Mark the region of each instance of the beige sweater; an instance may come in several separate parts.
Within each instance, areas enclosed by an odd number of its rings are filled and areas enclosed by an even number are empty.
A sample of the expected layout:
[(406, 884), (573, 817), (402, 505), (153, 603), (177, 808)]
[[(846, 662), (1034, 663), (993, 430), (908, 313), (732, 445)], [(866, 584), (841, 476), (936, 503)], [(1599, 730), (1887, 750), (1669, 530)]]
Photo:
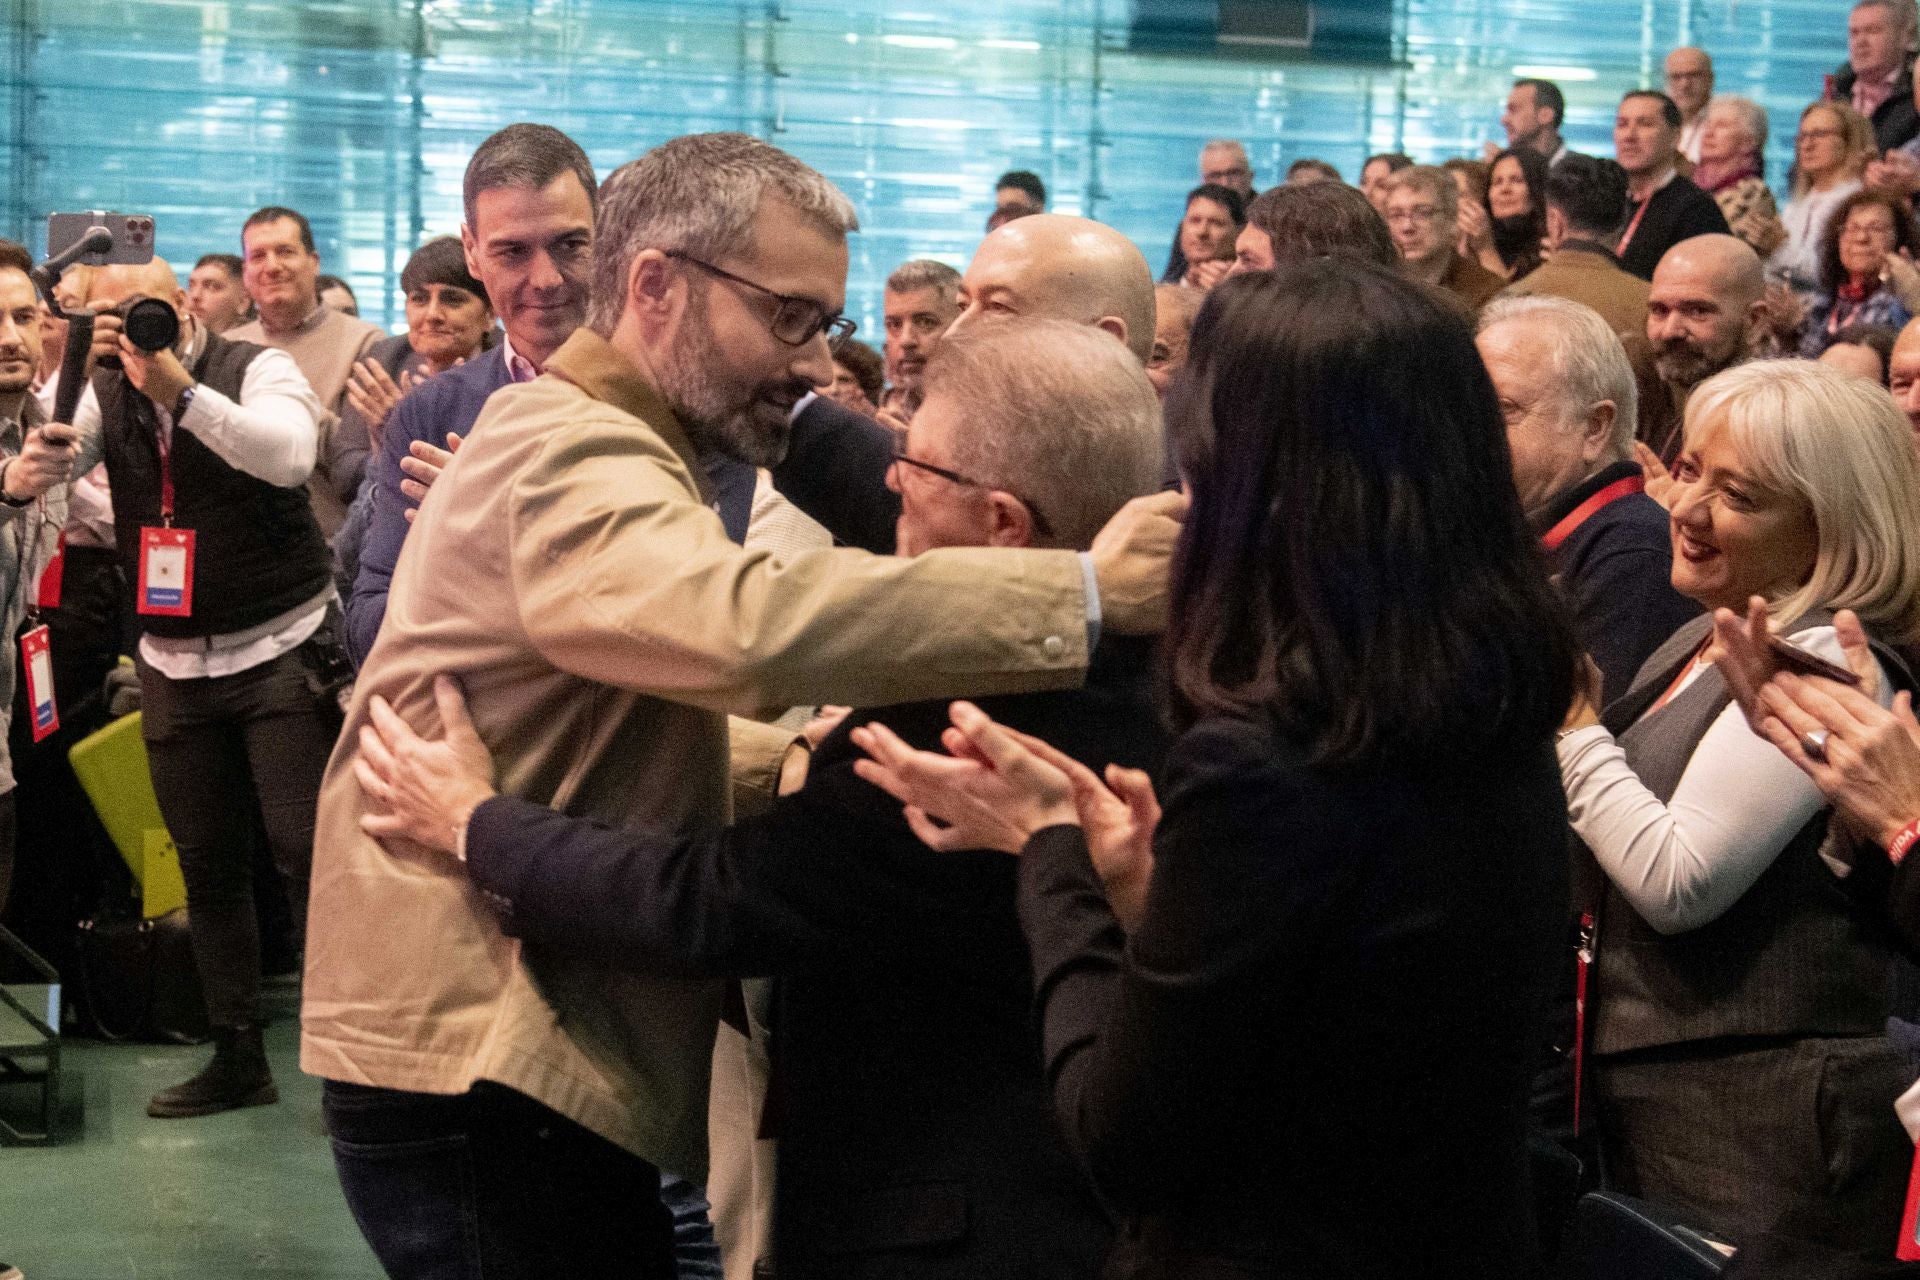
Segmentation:
[(320, 305), (292, 330), (270, 333), (257, 318), (224, 333), (227, 340), (251, 342), (284, 350), (291, 355), (315, 393), (323, 411), (320, 448), (313, 473), (306, 484), (323, 534), (330, 540), (339, 527), (365, 467), (369, 445), (357, 432), (341, 433), (336, 430), (345, 402), (345, 390), (352, 365), (377, 341), (387, 336), (380, 328), (360, 319)]

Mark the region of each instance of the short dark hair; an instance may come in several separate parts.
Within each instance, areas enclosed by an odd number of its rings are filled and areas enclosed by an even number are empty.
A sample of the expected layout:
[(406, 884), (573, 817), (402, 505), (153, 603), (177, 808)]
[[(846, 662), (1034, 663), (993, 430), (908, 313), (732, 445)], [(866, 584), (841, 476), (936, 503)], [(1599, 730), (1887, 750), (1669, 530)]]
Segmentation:
[(1310, 171), (1316, 172), (1333, 181), (1344, 181), (1343, 177), (1335, 167), (1324, 161), (1313, 158), (1301, 158), (1290, 164), (1285, 174), (1289, 180), (1297, 173)]
[(598, 186), (592, 164), (579, 144), (562, 132), (548, 125), (523, 122), (506, 126), (485, 139), (470, 158), (463, 179), (463, 209), (467, 227), (473, 228), (477, 196), (486, 190), (509, 187), (540, 191), (568, 171), (576, 176), (588, 197), (590, 208), (597, 210)]
[(1301, 186), (1278, 186), (1258, 195), (1247, 209), (1248, 224), (1260, 229), (1270, 240), (1276, 265), (1330, 254), (1392, 267), (1400, 260), (1385, 222), (1360, 190), (1343, 184), (1320, 183)]
[(1220, 184), (1204, 183), (1189, 191), (1184, 208), (1190, 206), (1195, 200), (1205, 199), (1221, 205), (1227, 210), (1236, 227), (1246, 225), (1246, 199), (1238, 190)]
[(1378, 153), (1369, 157), (1364, 161), (1360, 173), (1363, 178), (1367, 168), (1378, 162), (1386, 163), (1389, 174), (1394, 173), (1413, 166), (1414, 160), (1405, 153), (1393, 152), (1391, 153)]
[(0, 270), (16, 269), (30, 276), (34, 265), (31, 254), (24, 245), (8, 239), (0, 238)]
[(291, 220), (297, 225), (302, 245), (309, 254), (317, 253), (310, 223), (304, 215), (293, 209), (280, 206), (265, 206), (249, 216), (243, 224), (241, 237), (243, 253), (245, 248), (246, 231), (257, 225), (262, 225), (284, 220)]
[(1456, 302), (1386, 266), (1318, 257), (1277, 270), (1232, 277), (1212, 291), (1195, 324), (1187, 373), (1168, 396), (1167, 428), (1191, 494), (1172, 568), (1165, 651), (1174, 723), (1182, 729), (1209, 715), (1255, 720), (1318, 762), (1470, 760), (1525, 743), (1545, 750), (1571, 699), (1579, 648), (1517, 497), (1498, 398), (1474, 345), (1471, 322)]
[(236, 281), (242, 278), (244, 266), (242, 259), (238, 255), (214, 252), (202, 255), (194, 264), (193, 271), (208, 265), (218, 266)]
[(1539, 78), (1523, 78), (1515, 81), (1514, 87), (1526, 87), (1532, 89), (1536, 108), (1543, 108), (1552, 113), (1553, 126), (1557, 131), (1565, 119), (1565, 100), (1563, 92), (1554, 82)]
[(1636, 98), (1655, 100), (1661, 104), (1661, 114), (1664, 121), (1670, 128), (1677, 129), (1682, 127), (1683, 117), (1676, 103), (1664, 92), (1651, 89), (1634, 89), (1622, 94), (1621, 105)]
[(1895, 234), (1894, 253), (1904, 249), (1911, 256), (1920, 256), (1920, 231), (1900, 198), (1873, 189), (1862, 189), (1847, 197), (1828, 219), (1820, 243), (1820, 277), (1822, 288), (1830, 294), (1846, 282), (1847, 273), (1841, 261), (1840, 243), (1847, 220), (1856, 209), (1871, 205), (1886, 209), (1891, 217)]
[(881, 355), (867, 344), (856, 339), (849, 339), (834, 349), (833, 358), (850, 372), (870, 402), (878, 407), (884, 395), (885, 385), (884, 361)]
[(995, 184), (995, 191), (1008, 188), (1020, 190), (1031, 198), (1044, 209), (1047, 202), (1047, 193), (1045, 185), (1038, 175), (1030, 171), (1014, 170), (1002, 174)]
[(1570, 152), (1549, 169), (1545, 186), (1545, 202), (1548, 207), (1558, 209), (1567, 222), (1569, 231), (1611, 243), (1621, 231), (1628, 215), (1628, 174), (1614, 159)]
[(1829, 347), (1843, 344), (1862, 346), (1875, 352), (1881, 363), (1881, 382), (1883, 386), (1888, 385), (1892, 350), (1898, 338), (1898, 330), (1888, 325), (1858, 323), (1845, 326), (1833, 336)]
[(400, 276), (402, 294), (409, 295), (417, 288), (432, 284), (442, 284), (466, 290), (491, 305), (485, 285), (472, 275), (467, 265), (461, 241), (454, 236), (441, 236), (428, 241), (411, 255)]

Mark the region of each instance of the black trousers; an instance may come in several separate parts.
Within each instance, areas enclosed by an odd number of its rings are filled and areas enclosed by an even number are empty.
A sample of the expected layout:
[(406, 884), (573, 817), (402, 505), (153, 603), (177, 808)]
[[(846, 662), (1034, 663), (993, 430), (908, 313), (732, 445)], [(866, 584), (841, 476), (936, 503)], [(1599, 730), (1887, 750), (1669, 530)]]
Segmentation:
[(285, 888), (297, 939), (304, 928), (317, 796), (324, 769), (342, 722), (338, 706), (321, 678), (331, 634), (325, 628), (317, 638), (266, 664), (228, 676), (175, 681), (139, 661), (143, 706), (143, 730), (157, 800), (177, 848), (187, 891), (191, 937), (212, 1024), (238, 1026), (259, 1019), (260, 937), (253, 894), (252, 839), (258, 822)]
[(483, 1081), (462, 1096), (427, 1095), (325, 1081), (322, 1106), (343, 1192), (356, 1221), (391, 1280), (545, 1280), (550, 1277), (617, 1277), (623, 1280), (671, 1280), (676, 1274), (673, 1222), (660, 1200), (660, 1175), (653, 1166), (520, 1093)]

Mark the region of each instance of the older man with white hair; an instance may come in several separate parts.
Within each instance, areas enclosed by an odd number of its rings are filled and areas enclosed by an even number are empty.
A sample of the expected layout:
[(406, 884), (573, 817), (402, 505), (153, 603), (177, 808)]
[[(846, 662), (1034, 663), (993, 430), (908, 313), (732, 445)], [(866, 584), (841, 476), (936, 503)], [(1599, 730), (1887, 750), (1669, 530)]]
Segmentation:
[(1635, 377), (1620, 339), (1597, 312), (1581, 304), (1552, 296), (1501, 298), (1484, 309), (1477, 341), (1505, 414), (1516, 486), (1524, 509), (1574, 607), (1577, 633), (1603, 675), (1605, 699), (1625, 690), (1642, 662), (1699, 608), (1673, 590), (1669, 580), (1671, 553), (1667, 513), (1645, 493), (1640, 467), (1631, 459), (1638, 397)]

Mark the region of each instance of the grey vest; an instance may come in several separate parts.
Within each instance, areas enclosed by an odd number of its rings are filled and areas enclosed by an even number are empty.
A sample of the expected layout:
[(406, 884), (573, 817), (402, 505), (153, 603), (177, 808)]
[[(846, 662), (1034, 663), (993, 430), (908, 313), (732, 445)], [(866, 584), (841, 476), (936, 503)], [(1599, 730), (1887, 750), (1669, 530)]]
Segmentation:
[[(1678, 935), (1663, 935), (1648, 925), (1609, 882), (1604, 891), (1596, 964), (1594, 1052), (1610, 1053), (1724, 1037), (1879, 1034), (1887, 1011), (1890, 951), (1886, 938), (1843, 893), (1819, 854), (1831, 811), (1823, 810), (1806, 824), (1747, 892), (1720, 919)], [(1663, 707), (1642, 715), (1662, 695), (1707, 636), (1712, 618), (1702, 617), (1684, 626), (1647, 660), (1629, 691), (1607, 709), (1606, 718), (1635, 774), (1660, 801), (1668, 802), (1701, 739), (1732, 698), (1719, 670), (1710, 667)], [(1826, 614), (1811, 614), (1796, 627), (1829, 624)], [(1898, 660), (1879, 650), (1883, 664), (1903, 676)]]

